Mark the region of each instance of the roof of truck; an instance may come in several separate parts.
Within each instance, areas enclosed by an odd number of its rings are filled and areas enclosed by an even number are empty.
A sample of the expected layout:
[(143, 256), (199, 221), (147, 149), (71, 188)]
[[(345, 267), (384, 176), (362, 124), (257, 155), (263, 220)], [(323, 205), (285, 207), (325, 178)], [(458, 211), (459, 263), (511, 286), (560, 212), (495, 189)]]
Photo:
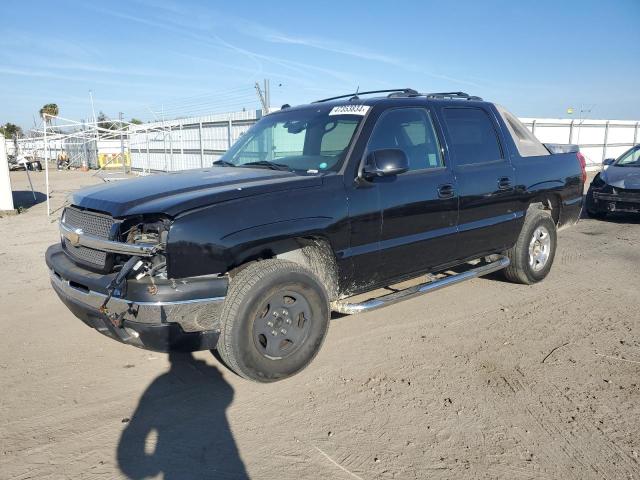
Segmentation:
[(309, 104), (304, 104), (293, 106), (286, 104), (281, 107), (281, 110), (308, 108), (315, 105), (346, 106), (368, 105), (371, 106), (381, 103), (402, 103), (403, 100), (421, 98), (432, 101), (457, 102), (487, 103), (480, 97), (463, 92), (449, 92), (421, 93), (416, 90), (409, 88), (403, 88), (401, 89), (392, 89), (357, 92), (323, 99), (315, 101)]
[[(404, 88), (402, 89), (378, 90), (373, 91), (359, 92), (318, 100), (309, 104), (298, 105), (294, 107), (284, 104), (280, 110), (272, 113), (276, 114), (289, 111), (303, 110), (320, 107), (329, 109), (336, 114), (348, 114), (365, 115), (370, 106), (383, 104), (392, 107), (410, 102), (415, 105), (415, 99), (422, 99), (430, 102), (461, 105), (465, 104), (469, 105), (490, 104), (479, 97), (463, 92), (420, 93), (414, 89)], [(513, 140), (520, 155), (524, 157), (531, 156), (548, 155), (548, 151), (532, 133), (513, 115), (500, 105), (494, 105), (498, 113), (503, 118), (507, 131)]]

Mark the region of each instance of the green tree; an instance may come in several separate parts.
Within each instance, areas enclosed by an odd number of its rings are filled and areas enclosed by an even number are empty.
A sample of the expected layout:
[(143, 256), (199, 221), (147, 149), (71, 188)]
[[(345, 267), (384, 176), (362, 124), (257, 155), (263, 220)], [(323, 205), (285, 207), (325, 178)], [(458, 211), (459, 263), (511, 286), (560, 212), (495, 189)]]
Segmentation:
[(3, 126), (0, 126), (0, 132), (5, 138), (10, 139), (19, 137), (23, 136), (23, 132), (21, 127), (12, 123), (8, 122)]
[(59, 113), (59, 108), (57, 104), (53, 103), (48, 103), (50, 104), (45, 104), (39, 111), (41, 117), (48, 123), (51, 121), (50, 117), (45, 117), (45, 113), (48, 116), (57, 116)]
[(129, 123), (137, 125), (139, 125), (143, 124), (143, 121), (139, 119), (135, 118), (131, 118)]
[(120, 122), (111, 120), (104, 112), (100, 111), (96, 119), (98, 127), (105, 129), (114, 130), (118, 130), (120, 127)]

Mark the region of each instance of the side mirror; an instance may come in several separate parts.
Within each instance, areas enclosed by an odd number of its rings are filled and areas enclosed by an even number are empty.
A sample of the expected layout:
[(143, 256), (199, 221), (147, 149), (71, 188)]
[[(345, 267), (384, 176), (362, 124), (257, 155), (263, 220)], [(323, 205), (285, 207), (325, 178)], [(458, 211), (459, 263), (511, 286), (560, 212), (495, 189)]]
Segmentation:
[(377, 177), (393, 176), (401, 174), (409, 170), (409, 164), (408, 159), (404, 151), (400, 149), (382, 149), (371, 152), (367, 155), (363, 173), (366, 178)]
[(612, 165), (615, 161), (616, 160), (612, 158), (608, 158), (603, 161), (603, 165), (606, 166)]

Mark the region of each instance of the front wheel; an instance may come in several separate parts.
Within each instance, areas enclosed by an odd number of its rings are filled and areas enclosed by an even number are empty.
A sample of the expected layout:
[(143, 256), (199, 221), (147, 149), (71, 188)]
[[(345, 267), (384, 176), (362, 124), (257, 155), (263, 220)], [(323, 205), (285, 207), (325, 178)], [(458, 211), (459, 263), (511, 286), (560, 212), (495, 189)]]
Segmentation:
[(217, 351), (224, 364), (240, 376), (257, 382), (273, 382), (296, 374), (308, 365), (317, 354), (325, 337), (329, 322), (329, 301), (325, 288), (314, 274), (299, 264), (283, 260), (273, 259), (249, 264), (235, 275), (231, 283), (221, 314), (221, 330)]
[(524, 284), (532, 284), (543, 280), (549, 272), (553, 263), (557, 244), (556, 226), (550, 214), (543, 210), (528, 210), (522, 229), (515, 245), (505, 253), (511, 262), (508, 268), (503, 270), (505, 277), (512, 282)]

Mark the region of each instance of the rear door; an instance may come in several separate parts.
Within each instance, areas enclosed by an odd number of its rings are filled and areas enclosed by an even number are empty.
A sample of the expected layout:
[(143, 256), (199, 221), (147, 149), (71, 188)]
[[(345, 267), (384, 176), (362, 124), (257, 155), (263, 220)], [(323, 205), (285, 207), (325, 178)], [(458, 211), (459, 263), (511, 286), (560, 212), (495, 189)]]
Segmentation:
[(500, 250), (511, 246), (515, 241), (520, 230), (522, 213), (518, 211), (518, 197), (515, 181), (515, 171), (508, 159), (504, 140), (499, 129), (493, 112), (483, 106), (462, 107), (454, 106), (441, 109), (448, 149), (454, 160), (454, 169), (459, 197), (458, 242), (458, 255), (460, 259)]

